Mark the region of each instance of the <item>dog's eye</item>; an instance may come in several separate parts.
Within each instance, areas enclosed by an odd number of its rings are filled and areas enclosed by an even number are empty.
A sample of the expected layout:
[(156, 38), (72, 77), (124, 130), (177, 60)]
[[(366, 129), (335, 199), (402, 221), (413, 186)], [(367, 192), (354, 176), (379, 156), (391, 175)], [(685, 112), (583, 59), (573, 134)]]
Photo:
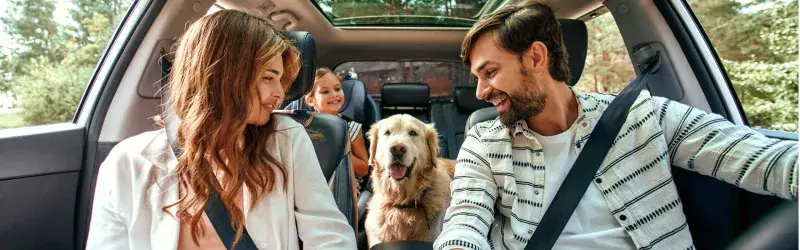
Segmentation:
[(412, 129), (409, 133), (410, 136), (417, 136), (417, 132), (413, 130)]
[(386, 136), (390, 135), (390, 131), (388, 130), (387, 129), (384, 133), (385, 137)]

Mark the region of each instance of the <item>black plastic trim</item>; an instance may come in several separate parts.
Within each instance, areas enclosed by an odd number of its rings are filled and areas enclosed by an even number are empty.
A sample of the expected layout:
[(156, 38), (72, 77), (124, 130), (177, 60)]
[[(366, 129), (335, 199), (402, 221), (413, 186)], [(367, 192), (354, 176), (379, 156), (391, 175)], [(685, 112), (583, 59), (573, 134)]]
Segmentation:
[(77, 170), (58, 170), (60, 171), (55, 171), (44, 173), (31, 174), (27, 175), (23, 175), (6, 178), (0, 178), (0, 181), (6, 181), (20, 179), (31, 178), (47, 176), (51, 175), (55, 175), (71, 173), (77, 173), (81, 171)]
[(796, 133), (781, 131), (757, 128), (752, 128), (755, 130), (768, 137), (776, 139), (785, 140), (798, 141), (798, 134)]

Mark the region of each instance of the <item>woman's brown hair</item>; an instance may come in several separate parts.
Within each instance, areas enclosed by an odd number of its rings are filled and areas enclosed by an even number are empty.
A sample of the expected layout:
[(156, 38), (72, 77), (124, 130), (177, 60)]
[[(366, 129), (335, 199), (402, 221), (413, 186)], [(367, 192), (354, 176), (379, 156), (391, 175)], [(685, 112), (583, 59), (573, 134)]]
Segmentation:
[[(287, 187), (287, 169), (267, 152), (267, 143), (274, 134), (276, 117), (272, 116), (265, 126), (250, 125), (245, 122), (251, 98), (259, 95), (255, 82), (266, 69), (269, 61), (279, 55), (283, 60), (283, 74), (280, 80), (284, 89), (289, 89), (300, 69), (299, 51), (266, 21), (256, 16), (233, 10), (223, 10), (201, 18), (192, 24), (178, 42), (169, 85), (170, 105), (181, 121), (177, 131), (177, 145), (184, 153), (179, 157), (176, 171), (182, 191), (178, 202), (164, 208), (178, 205), (178, 219), (190, 226), (193, 241), (197, 244), (197, 237), (204, 233), (201, 225), (202, 217), (211, 189), (216, 190), (230, 214), (232, 224), (237, 232), (234, 242), (238, 242), (241, 237), (245, 223), (242, 211), (235, 203), (236, 195), (241, 193), (243, 185), (247, 186), (252, 195), (250, 204), (255, 205), (257, 201), (280, 185)], [(214, 171), (223, 172), (225, 178), (219, 183)]]

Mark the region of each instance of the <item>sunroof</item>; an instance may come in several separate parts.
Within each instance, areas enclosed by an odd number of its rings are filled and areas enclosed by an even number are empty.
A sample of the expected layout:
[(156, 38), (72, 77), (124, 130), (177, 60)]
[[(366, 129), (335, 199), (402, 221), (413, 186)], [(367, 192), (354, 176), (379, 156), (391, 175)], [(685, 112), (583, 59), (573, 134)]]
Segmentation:
[(458, 27), (470, 27), (481, 16), (493, 10), (502, 4), (505, 0), (311, 0), (329, 21), (335, 26), (435, 26)]

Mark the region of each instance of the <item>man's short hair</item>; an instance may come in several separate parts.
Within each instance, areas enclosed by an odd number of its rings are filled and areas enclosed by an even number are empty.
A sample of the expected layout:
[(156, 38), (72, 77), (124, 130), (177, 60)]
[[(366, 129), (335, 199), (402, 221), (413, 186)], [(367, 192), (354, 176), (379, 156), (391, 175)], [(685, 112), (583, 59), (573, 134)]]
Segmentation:
[(470, 52), (477, 39), (482, 35), (489, 32), (497, 31), (497, 38), (502, 48), (516, 54), (521, 60), (524, 53), (534, 42), (539, 41), (547, 46), (549, 57), (549, 71), (554, 80), (569, 82), (571, 76), (567, 58), (567, 52), (563, 41), (562, 28), (552, 9), (547, 4), (531, 1), (523, 1), (505, 5), (482, 18), (474, 24), (467, 34), (462, 44), (461, 57), (465, 65), (470, 66)]

